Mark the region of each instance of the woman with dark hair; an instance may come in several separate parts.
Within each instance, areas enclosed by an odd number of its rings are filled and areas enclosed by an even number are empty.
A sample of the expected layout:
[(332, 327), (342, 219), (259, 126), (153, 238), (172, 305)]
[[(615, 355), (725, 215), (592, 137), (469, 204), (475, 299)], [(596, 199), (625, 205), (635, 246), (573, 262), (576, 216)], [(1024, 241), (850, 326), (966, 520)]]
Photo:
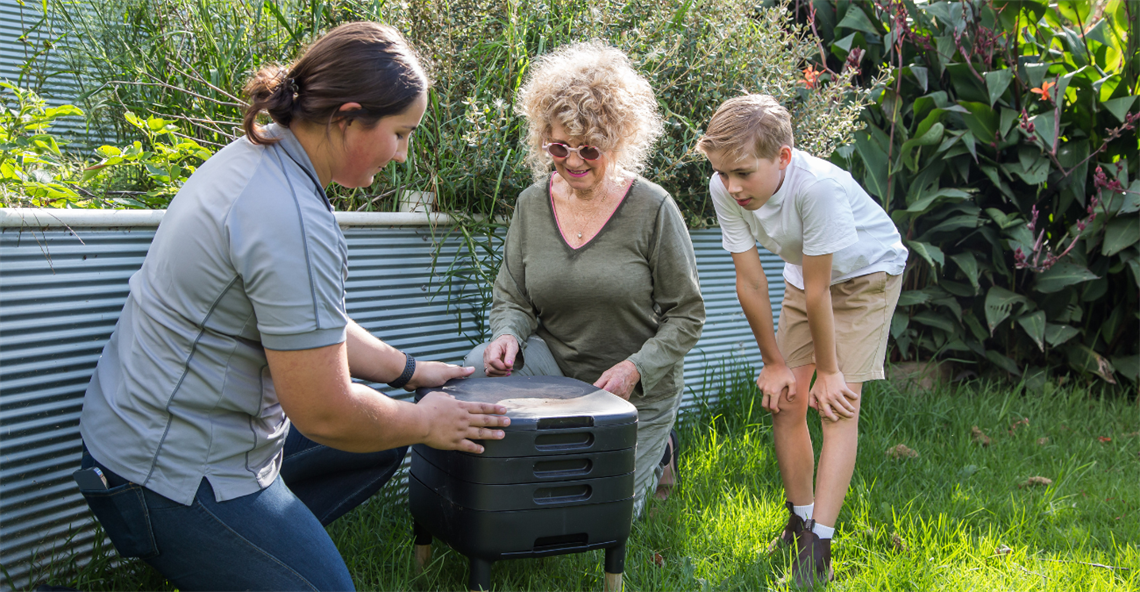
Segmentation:
[[(332, 181), (347, 187), (367, 186), (388, 161), (404, 161), (409, 137), (425, 112), (428, 81), (411, 48), (395, 29), (373, 23), (353, 23), (331, 30), (289, 68), (269, 67), (254, 74), (247, 86), (246, 136), (228, 145), (198, 169), (170, 204), (140, 271), (131, 277), (128, 300), (86, 392), (80, 428), (86, 448), (77, 480), (91, 508), (122, 556), (143, 558), (181, 590), (346, 590), (354, 587), (345, 564), (323, 527), (374, 494), (395, 473), (410, 443), (481, 453), (473, 439), (501, 438), (508, 421), (501, 406), (463, 403), (441, 394), (426, 395), (418, 404), (394, 400), (350, 379), (354, 377), (410, 390), (469, 375), (473, 369), (435, 362), (419, 362), (375, 338), (348, 317), (343, 303), (348, 250), (323, 189)], [(256, 122), (263, 111), (275, 122), (263, 127)]]

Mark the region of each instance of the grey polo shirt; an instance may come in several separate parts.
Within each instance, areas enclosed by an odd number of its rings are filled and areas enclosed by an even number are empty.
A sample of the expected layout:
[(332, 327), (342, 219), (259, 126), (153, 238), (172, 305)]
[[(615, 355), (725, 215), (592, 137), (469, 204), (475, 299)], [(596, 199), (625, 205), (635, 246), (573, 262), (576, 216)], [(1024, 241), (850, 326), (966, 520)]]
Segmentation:
[(274, 146), (256, 146), (242, 137), (206, 161), (172, 200), (141, 269), (130, 278), (130, 293), (115, 330), (100, 359), (85, 396), (79, 431), (93, 456), (116, 473), (173, 500), (189, 506), (203, 477), (209, 480), (219, 502), (253, 493), (269, 485), (277, 476), (289, 423), (278, 401), (264, 351), (318, 348), (345, 341), (348, 318), (343, 300), (348, 258), (345, 240), (307, 153), (289, 129), (269, 126), (282, 140)]

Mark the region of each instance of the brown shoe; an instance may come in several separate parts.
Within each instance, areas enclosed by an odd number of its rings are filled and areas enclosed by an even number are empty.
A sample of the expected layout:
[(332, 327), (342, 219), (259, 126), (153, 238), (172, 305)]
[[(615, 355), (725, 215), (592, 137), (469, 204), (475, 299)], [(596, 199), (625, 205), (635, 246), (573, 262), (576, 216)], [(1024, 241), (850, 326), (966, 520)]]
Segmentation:
[(791, 501), (786, 501), (785, 506), (789, 513), (789, 517), (782, 534), (773, 539), (770, 543), (767, 550), (769, 556), (784, 547), (791, 547), (796, 546), (798, 538), (804, 530), (804, 520), (794, 513), (794, 505)]
[(831, 564), (831, 539), (821, 539), (812, 531), (815, 521), (810, 519), (804, 523), (804, 528), (797, 540), (797, 546), (798, 552), (792, 568), (796, 585), (802, 588), (813, 589), (817, 581), (825, 585), (834, 579), (834, 574)]

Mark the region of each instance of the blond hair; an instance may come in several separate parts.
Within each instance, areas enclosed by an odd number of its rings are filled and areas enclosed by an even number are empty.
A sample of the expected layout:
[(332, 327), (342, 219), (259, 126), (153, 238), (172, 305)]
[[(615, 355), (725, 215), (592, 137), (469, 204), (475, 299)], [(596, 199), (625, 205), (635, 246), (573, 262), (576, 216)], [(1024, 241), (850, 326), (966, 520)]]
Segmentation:
[(528, 152), (526, 160), (537, 183), (547, 178), (553, 161), (542, 147), (556, 121), (562, 125), (568, 134), (604, 151), (610, 164), (605, 175), (612, 177), (623, 171), (637, 173), (643, 169), (653, 143), (664, 132), (654, 93), (648, 81), (634, 70), (627, 55), (596, 40), (566, 45), (534, 60), (527, 80), (518, 92), (517, 110), (528, 120), (525, 142)]
[(752, 94), (729, 99), (720, 106), (710, 121), (707, 130), (697, 143), (697, 149), (706, 155), (710, 152), (722, 152), (729, 158), (734, 160), (753, 156), (765, 159), (775, 159), (783, 146), (793, 147), (793, 137), (791, 117), (788, 111), (769, 95)]

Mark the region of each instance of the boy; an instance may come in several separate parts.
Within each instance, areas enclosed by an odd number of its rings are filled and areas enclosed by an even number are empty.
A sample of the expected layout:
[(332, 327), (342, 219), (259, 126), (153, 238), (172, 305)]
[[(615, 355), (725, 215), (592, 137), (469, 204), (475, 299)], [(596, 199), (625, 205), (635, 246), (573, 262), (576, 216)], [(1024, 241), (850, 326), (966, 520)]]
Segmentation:
[[(884, 361), (890, 321), (899, 296), (908, 253), (894, 225), (883, 209), (842, 168), (794, 149), (790, 114), (769, 95), (749, 95), (727, 100), (715, 113), (698, 145), (714, 169), (710, 191), (722, 230), (722, 246), (733, 255), (738, 297), (765, 362), (757, 380), (765, 408), (772, 413), (776, 455), (789, 509), (788, 523), (778, 541), (798, 547), (793, 572), (796, 584), (811, 586), (815, 579), (833, 580), (830, 552), (832, 534), (855, 465), (861, 388), (864, 381), (884, 378)], [(775, 333), (767, 283), (757, 251), (757, 241), (785, 261), (786, 290), (779, 319), (779, 331)], [(813, 449), (806, 421), (807, 406), (818, 410), (822, 421), (823, 444), (813, 492)]]

